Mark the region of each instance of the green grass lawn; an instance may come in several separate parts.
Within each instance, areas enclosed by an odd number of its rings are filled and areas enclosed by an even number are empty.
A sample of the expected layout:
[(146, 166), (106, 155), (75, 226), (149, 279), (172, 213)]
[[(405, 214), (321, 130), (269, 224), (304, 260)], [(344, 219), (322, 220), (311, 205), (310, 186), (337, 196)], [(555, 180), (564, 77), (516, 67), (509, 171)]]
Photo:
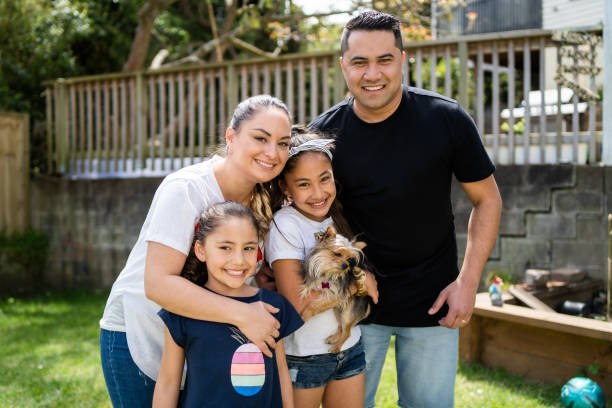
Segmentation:
[[(0, 407), (110, 407), (99, 361), (98, 322), (104, 307), (107, 295), (84, 292), (72, 292), (65, 294), (52, 294), (29, 299), (0, 298)], [(559, 407), (559, 387), (532, 384), (502, 371), (492, 371), (477, 365), (461, 365), (458, 372), (456, 390), (456, 407), (475, 408), (530, 408)], [(395, 407), (397, 399), (395, 376), (393, 343), (387, 357), (377, 398), (377, 407)]]

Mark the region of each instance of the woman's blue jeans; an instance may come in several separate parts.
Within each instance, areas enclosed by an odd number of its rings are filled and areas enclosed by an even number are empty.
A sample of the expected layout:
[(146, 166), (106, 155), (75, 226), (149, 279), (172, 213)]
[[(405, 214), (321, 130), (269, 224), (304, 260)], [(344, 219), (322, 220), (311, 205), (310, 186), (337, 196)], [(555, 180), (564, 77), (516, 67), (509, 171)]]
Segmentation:
[(396, 335), (395, 346), (395, 361), (397, 370), (398, 406), (405, 408), (419, 407), (452, 408), (454, 401), (454, 389), (458, 358), (458, 329), (450, 329), (443, 327), (395, 327), (372, 324), (361, 325), (362, 335), (361, 340), (364, 346), (366, 362), (365, 397), (364, 407), (369, 408), (375, 406), (375, 397), (389, 344), (392, 335)]
[(126, 336), (125, 332), (111, 331), (101, 329), (100, 338), (100, 347), (102, 367), (107, 388), (114, 408), (137, 408), (143, 407), (151, 408), (155, 382), (150, 378), (140, 371), (134, 362), (129, 352)]

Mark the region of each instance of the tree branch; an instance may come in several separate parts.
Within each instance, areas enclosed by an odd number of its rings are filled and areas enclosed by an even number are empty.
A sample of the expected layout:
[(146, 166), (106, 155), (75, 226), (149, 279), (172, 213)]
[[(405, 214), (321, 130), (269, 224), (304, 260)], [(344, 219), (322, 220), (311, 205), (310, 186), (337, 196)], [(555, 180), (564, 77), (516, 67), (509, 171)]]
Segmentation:
[(128, 59), (123, 68), (125, 72), (143, 69), (150, 42), (151, 35), (156, 17), (165, 9), (177, 0), (147, 0), (138, 12), (139, 21), (133, 41)]

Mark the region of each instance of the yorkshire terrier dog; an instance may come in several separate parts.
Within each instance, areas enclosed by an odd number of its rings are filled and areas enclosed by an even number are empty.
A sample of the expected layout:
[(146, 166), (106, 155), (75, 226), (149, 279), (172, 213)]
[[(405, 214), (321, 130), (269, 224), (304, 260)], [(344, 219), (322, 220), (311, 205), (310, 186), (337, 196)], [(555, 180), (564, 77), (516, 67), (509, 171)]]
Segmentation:
[(352, 241), (337, 233), (334, 228), (330, 226), (314, 248), (306, 256), (302, 270), (304, 284), (301, 291), (301, 297), (305, 298), (313, 291), (317, 290), (322, 291), (322, 295), (309, 303), (300, 316), (306, 321), (317, 314), (333, 308), (339, 324), (337, 332), (326, 339), (326, 343), (331, 344), (330, 353), (338, 353), (341, 349), (342, 344), (349, 338), (351, 328), (368, 315), (370, 310), (365, 284), (366, 274), (359, 266), (363, 258), (362, 249), (367, 245), (363, 242)]

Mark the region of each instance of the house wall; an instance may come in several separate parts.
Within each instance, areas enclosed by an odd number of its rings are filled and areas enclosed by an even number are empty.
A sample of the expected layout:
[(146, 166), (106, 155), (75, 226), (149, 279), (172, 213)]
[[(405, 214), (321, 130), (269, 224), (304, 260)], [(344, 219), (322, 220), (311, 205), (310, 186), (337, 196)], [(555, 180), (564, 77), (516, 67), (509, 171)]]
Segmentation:
[[(498, 273), (520, 276), (525, 268), (581, 267), (594, 276), (604, 277), (606, 266), (606, 226), (607, 202), (612, 203), (612, 167), (597, 167), (562, 165), (538, 166), (497, 166), (496, 177), (504, 203), (500, 234), (483, 274)], [(45, 278), (47, 286), (57, 288), (109, 288), (123, 267), (130, 250), (136, 241), (153, 196), (161, 178), (90, 180), (71, 180), (36, 176), (32, 181), (32, 225), (34, 229), (46, 232), (50, 241), (49, 266)], [(455, 181), (451, 192), (460, 255), (464, 252), (471, 204)]]
[(604, 0), (542, 0), (542, 5), (543, 29), (565, 29), (587, 27), (603, 24), (604, 10)]

